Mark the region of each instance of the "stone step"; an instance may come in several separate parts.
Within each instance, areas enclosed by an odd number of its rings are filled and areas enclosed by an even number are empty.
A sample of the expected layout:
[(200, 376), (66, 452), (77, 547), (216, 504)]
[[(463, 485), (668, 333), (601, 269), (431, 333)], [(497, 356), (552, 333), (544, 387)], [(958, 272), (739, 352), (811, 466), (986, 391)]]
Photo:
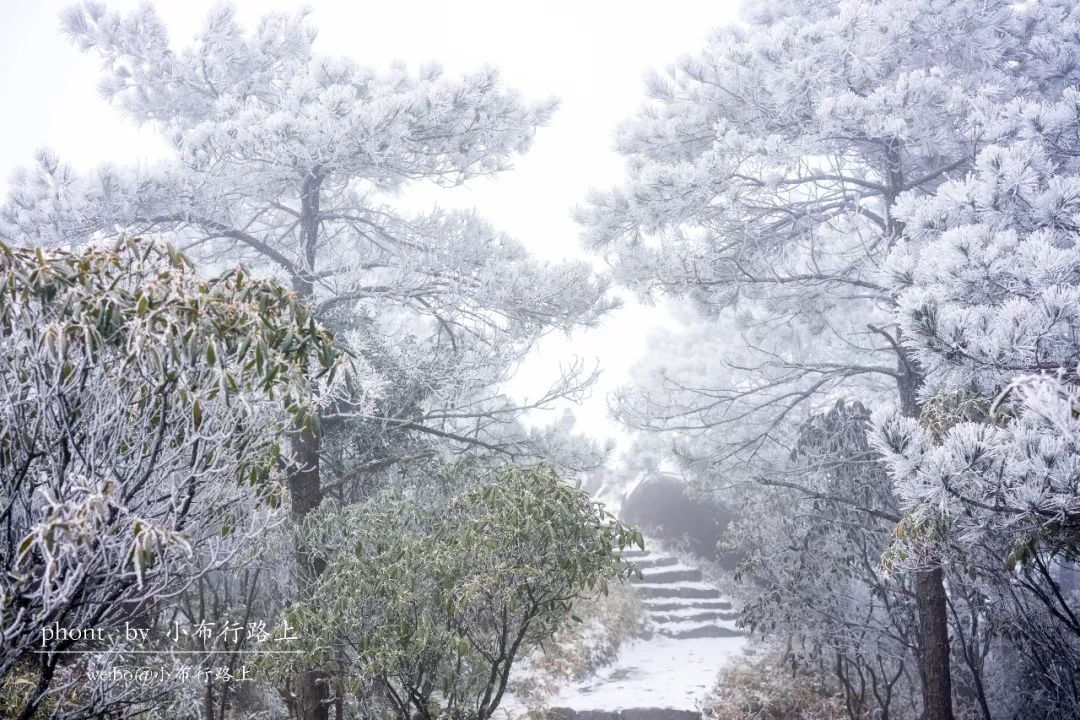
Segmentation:
[(669, 623), (715, 621), (735, 621), (738, 617), (738, 613), (732, 611), (726, 612), (719, 610), (705, 610), (694, 608), (687, 610), (675, 610), (668, 612), (649, 612), (649, 619), (654, 623)]
[(679, 623), (656, 627), (657, 634), (677, 639), (719, 638), (726, 637), (737, 637), (746, 634), (735, 628), (727, 627), (712, 623)]
[(637, 591), (644, 598), (688, 598), (719, 599), (721, 595), (720, 591), (713, 586), (703, 583), (680, 582), (676, 583), (651, 583), (647, 582), (634, 585)]
[(647, 549), (643, 550), (634, 547), (632, 548), (627, 548), (620, 551), (620, 556), (626, 559), (634, 560), (645, 557), (651, 554), (651, 551)]
[(639, 558), (629, 560), (642, 570), (646, 568), (677, 565), (680, 563), (677, 558), (670, 556), (654, 554)]
[(731, 610), (733, 606), (729, 600), (721, 599), (695, 598), (648, 598), (643, 601), (647, 610), (651, 612), (690, 609), (700, 609)]
[(703, 580), (703, 575), (700, 569), (679, 565), (643, 570), (643, 578), (640, 582), (653, 584), (664, 583), (693, 582), (699, 582)]

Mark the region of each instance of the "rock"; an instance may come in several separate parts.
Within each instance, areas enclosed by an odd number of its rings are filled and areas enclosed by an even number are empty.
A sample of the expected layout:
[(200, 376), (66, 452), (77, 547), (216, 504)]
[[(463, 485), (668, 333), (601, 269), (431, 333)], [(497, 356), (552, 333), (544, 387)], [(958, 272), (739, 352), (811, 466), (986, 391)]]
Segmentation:
[(544, 713), (545, 720), (577, 720), (577, 712), (571, 708), (556, 707), (556, 708), (547, 708)]
[(622, 720), (701, 720), (701, 714), (695, 711), (671, 709), (669, 708), (635, 708), (633, 709), (625, 709), (620, 714)]
[(618, 712), (594, 710), (577, 711), (576, 720), (620, 720), (620, 713)]

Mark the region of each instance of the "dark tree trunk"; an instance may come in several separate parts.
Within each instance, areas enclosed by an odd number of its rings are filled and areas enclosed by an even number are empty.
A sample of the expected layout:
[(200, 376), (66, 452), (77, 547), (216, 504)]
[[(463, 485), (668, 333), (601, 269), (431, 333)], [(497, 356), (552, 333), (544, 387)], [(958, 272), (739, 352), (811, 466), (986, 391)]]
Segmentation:
[(320, 479), (320, 463), (321, 437), (311, 427), (305, 428), (297, 428), (290, 438), (290, 447), (293, 461), (288, 470), (288, 481), (293, 518), (299, 520), (318, 507), (322, 498)]
[(328, 678), (327, 673), (320, 671), (305, 671), (298, 674), (297, 678), (296, 705), (296, 713), (298, 720), (329, 720), (329, 714), (327, 686)]
[(943, 581), (943, 571), (939, 568), (917, 572), (916, 578), (916, 599), (920, 626), (919, 630), (920, 670), (924, 708), (923, 720), (953, 720), (950, 662), (950, 648), (947, 619), (947, 599)]
[[(299, 430), (291, 439), (290, 443), (293, 459), (288, 475), (293, 517), (298, 520), (319, 506), (322, 496), (320, 478), (319, 458), (321, 449), (321, 437), (310, 428)], [(296, 679), (295, 711), (297, 720), (328, 720), (328, 677), (325, 672), (312, 670), (299, 673)], [(295, 561), (296, 586), (302, 597), (306, 589), (324, 569), (321, 561), (313, 557), (308, 547), (297, 545)]]
[[(322, 498), (320, 463), (322, 436), (312, 426), (296, 428), (290, 438), (292, 463), (288, 469), (288, 484), (294, 519), (300, 520), (320, 505)], [(303, 181), (301, 192), (300, 242), (303, 248), (303, 258), (299, 274), (293, 277), (293, 287), (302, 300), (310, 303), (314, 298), (314, 285), (313, 281), (319, 226), (319, 189), (321, 178), (317, 171), (312, 171)], [(294, 710), (297, 720), (329, 720), (329, 674), (321, 670), (308, 670), (297, 673)], [(324, 569), (324, 563), (314, 558), (308, 548), (298, 544), (296, 551), (296, 589), (302, 595)]]
[[(948, 628), (948, 601), (941, 567), (934, 567), (916, 573), (915, 589), (919, 628), (918, 659), (924, 709), (923, 720), (953, 720), (950, 651)], [(898, 383), (899, 387), (902, 413), (909, 417), (918, 417), (922, 410), (916, 394), (920, 378), (913, 360), (901, 354), (898, 365), (901, 377)]]

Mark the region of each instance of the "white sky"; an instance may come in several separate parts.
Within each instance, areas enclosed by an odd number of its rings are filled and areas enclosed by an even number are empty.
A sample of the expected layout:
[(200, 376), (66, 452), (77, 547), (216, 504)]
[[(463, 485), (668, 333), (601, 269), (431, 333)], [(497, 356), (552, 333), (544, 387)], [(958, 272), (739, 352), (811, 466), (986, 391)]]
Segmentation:
[[(455, 75), (487, 63), (501, 68), (505, 82), (529, 99), (559, 98), (561, 106), (550, 125), (540, 131), (533, 149), (507, 174), (438, 196), (439, 205), (476, 207), (498, 227), (525, 243), (537, 257), (554, 261), (582, 255), (578, 228), (568, 214), (590, 189), (615, 185), (623, 175), (623, 162), (611, 147), (616, 124), (630, 117), (645, 98), (643, 78), (650, 69), (663, 69), (681, 54), (698, 52), (711, 28), (733, 21), (738, 0), (669, 0), (659, 2), (589, 0), (516, 3), (505, 0), (321, 1), (237, 0), (239, 18), (250, 28), (265, 11), (291, 11), (306, 4), (318, 33), (317, 52), (344, 55), (376, 68), (398, 59), (412, 67), (435, 60)], [(0, 192), (14, 168), (30, 162), (34, 150), (47, 145), (80, 170), (104, 161), (126, 164), (160, 155), (166, 149), (150, 128), (139, 129), (127, 122), (97, 94), (97, 60), (78, 52), (58, 31), (58, 12), (71, 3), (64, 0), (0, 0)], [(621, 434), (606, 416), (605, 394), (626, 380), (629, 367), (647, 351), (646, 332), (664, 319), (662, 311), (631, 304), (594, 331), (549, 339), (529, 361), (512, 389), (517, 395), (528, 394), (529, 386), (554, 375), (560, 360), (577, 355), (599, 363), (605, 374), (591, 396), (576, 412), (579, 428), (602, 437)], [(156, 4), (175, 46), (185, 46), (200, 27), (212, 0), (165, 0)], [(108, 2), (111, 9), (126, 10), (139, 4), (131, 0)]]

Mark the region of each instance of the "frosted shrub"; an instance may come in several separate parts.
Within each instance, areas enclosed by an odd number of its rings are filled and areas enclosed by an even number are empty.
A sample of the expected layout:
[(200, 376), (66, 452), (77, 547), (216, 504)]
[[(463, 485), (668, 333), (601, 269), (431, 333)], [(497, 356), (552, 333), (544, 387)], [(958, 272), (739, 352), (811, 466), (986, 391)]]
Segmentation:
[(512, 691), (534, 711), (542, 711), (548, 699), (565, 685), (594, 675), (598, 670), (614, 661), (623, 645), (637, 638), (648, 636), (651, 632), (643, 603), (633, 585), (620, 583), (611, 585), (606, 595), (578, 600), (572, 606), (572, 617), (549, 640), (533, 650), (512, 678)]
[(564, 482), (547, 464), (524, 467), (469, 462), (433, 469), (427, 481), (413, 490), (391, 489), (355, 506), (324, 508), (304, 525), (303, 534), (316, 560), (326, 566), (306, 599), (291, 606), (286, 617), (308, 641), (302, 662), (335, 669), (340, 680), (337, 692), (349, 695), (364, 717), (422, 718), (451, 717), (489, 718), (501, 703), (513, 665), (571, 622), (572, 606), (601, 597), (630, 572), (618, 552), (632, 543), (641, 544), (640, 534), (623, 526), (580, 490)]
[(830, 685), (831, 681), (823, 674), (807, 668), (796, 671), (782, 661), (780, 651), (766, 647), (759, 654), (739, 659), (720, 672), (717, 683), (703, 704), (703, 716), (708, 720), (833, 720), (848, 716), (840, 693)]

